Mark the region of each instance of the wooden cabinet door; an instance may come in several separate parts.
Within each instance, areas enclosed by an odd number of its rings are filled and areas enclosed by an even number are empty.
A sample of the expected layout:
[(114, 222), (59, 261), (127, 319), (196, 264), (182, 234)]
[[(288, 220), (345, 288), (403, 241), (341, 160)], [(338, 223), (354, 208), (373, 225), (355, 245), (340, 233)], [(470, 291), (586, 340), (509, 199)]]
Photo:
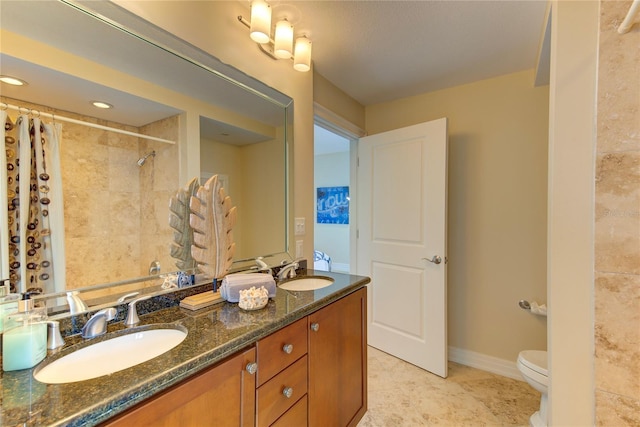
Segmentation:
[(156, 397), (153, 397), (112, 420), (107, 421), (104, 425), (111, 427), (149, 426), (158, 427), (192, 427), (211, 426), (222, 427), (255, 426), (255, 400), (256, 376), (247, 371), (247, 365), (255, 362), (255, 348), (251, 348), (173, 387)]
[(308, 316), (309, 329), (308, 333), (309, 341), (308, 351), (309, 369), (308, 409), (309, 413), (309, 426), (325, 427), (330, 426), (340, 427), (355, 426), (367, 410), (367, 361), (366, 338), (366, 287), (355, 292)]

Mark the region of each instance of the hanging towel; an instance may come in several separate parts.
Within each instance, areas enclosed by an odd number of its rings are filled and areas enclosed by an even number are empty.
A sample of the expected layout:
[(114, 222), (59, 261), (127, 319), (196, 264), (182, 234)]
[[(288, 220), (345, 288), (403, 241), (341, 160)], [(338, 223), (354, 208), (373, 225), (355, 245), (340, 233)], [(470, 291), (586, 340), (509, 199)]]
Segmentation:
[(270, 274), (256, 273), (236, 273), (227, 275), (223, 279), (220, 288), (220, 295), (226, 301), (235, 303), (239, 302), (240, 290), (250, 289), (252, 287), (260, 288), (262, 285), (267, 289), (269, 298), (275, 297), (276, 293), (276, 284), (274, 279)]

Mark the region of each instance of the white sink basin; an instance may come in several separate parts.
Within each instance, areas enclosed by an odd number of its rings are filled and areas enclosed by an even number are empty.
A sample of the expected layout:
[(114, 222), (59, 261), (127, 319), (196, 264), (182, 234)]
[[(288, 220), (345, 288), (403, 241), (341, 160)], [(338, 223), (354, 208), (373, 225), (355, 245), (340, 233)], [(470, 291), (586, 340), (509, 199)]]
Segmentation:
[(329, 286), (334, 283), (333, 279), (326, 277), (302, 277), (289, 280), (278, 285), (279, 288), (291, 291), (310, 291), (320, 289)]
[(164, 328), (162, 329), (149, 329), (132, 331), (131, 333), (95, 343), (72, 352), (51, 362), (37, 369), (34, 374), (35, 379), (43, 383), (56, 384), (76, 382), (104, 376), (142, 363), (154, 358), (170, 350), (180, 344), (188, 336), (185, 328)]

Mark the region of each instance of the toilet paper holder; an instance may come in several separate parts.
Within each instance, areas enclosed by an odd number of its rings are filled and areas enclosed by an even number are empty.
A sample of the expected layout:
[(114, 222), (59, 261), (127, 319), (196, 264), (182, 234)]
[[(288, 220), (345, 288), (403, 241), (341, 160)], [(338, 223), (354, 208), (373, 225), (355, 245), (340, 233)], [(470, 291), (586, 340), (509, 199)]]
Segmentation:
[(545, 304), (540, 305), (534, 301), (530, 303), (529, 301), (525, 300), (520, 300), (518, 303), (519, 307), (532, 313), (538, 315), (547, 317), (547, 308)]

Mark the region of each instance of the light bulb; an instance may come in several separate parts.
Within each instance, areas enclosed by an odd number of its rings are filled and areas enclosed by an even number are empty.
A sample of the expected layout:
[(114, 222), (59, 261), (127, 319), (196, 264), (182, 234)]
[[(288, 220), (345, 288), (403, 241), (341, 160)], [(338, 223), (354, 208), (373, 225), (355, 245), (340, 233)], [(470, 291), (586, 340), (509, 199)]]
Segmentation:
[(26, 82), (20, 79), (14, 77), (2, 75), (1, 77), (0, 75), (0, 81), (1, 81), (10, 85), (17, 86), (22, 86), (27, 84)]
[(274, 50), (275, 56), (282, 59), (286, 59), (291, 58), (292, 54), (293, 38), (293, 26), (285, 19), (280, 21), (276, 24), (275, 33), (275, 37)]
[(310, 70), (311, 60), (311, 41), (307, 37), (303, 36), (296, 39), (295, 47), (294, 62), (294, 69), (298, 71), (305, 72)]
[(271, 26), (271, 7), (265, 0), (253, 0), (251, 4), (251, 16), (250, 35), (251, 39), (258, 43), (264, 44), (269, 42)]
[(102, 101), (93, 101), (92, 104), (93, 105), (98, 108), (105, 109), (109, 109), (113, 108), (113, 105), (110, 104)]

